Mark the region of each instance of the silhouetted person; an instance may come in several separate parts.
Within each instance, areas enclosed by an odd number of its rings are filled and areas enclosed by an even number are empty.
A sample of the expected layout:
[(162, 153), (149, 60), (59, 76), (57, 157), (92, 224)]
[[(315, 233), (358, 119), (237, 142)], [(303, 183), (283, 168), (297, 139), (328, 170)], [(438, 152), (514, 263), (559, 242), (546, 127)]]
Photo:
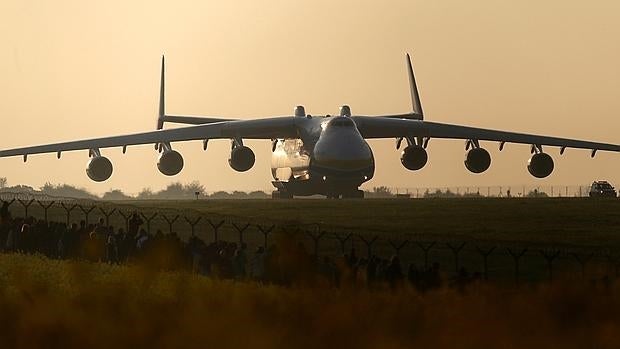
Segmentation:
[(403, 277), (403, 275), (399, 257), (395, 255), (391, 258), (390, 263), (386, 270), (386, 278), (392, 288), (394, 288), (399, 285)]
[(128, 234), (131, 236), (136, 236), (138, 233), (140, 227), (144, 222), (136, 211), (135, 211), (129, 221), (128, 230)]
[(3, 201), (2, 205), (0, 208), (0, 218), (2, 223), (7, 223), (10, 221), (11, 217), (11, 215), (9, 209), (9, 202), (5, 201)]

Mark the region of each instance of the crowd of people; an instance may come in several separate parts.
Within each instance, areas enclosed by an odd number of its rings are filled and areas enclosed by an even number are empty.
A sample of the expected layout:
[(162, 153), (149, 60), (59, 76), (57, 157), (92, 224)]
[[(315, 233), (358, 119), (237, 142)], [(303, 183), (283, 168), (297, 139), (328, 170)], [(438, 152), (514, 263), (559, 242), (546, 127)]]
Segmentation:
[[(102, 217), (96, 224), (88, 224), (84, 221), (70, 225), (28, 217), (24, 218), (17, 217), (13, 218), (6, 204), (0, 208), (0, 248), (8, 252), (39, 254), (58, 259), (75, 259), (116, 264), (139, 263), (162, 270), (185, 270), (215, 278), (241, 280), (251, 279), (263, 283), (272, 283), (285, 285), (322, 283), (336, 287), (388, 285), (394, 289), (407, 283), (421, 291), (441, 287), (445, 280), (438, 263), (433, 263), (429, 268), (421, 270), (411, 263), (405, 272), (397, 255), (387, 259), (374, 255), (369, 258), (359, 258), (354, 247), (347, 253), (336, 257), (330, 256), (319, 257), (309, 254), (302, 243), (289, 236), (284, 235), (266, 248), (261, 246), (250, 252), (246, 243), (219, 241), (208, 243), (196, 236), (192, 236), (185, 242), (174, 233), (164, 234), (160, 229), (153, 235), (143, 228), (144, 222), (136, 212), (128, 221), (127, 229), (108, 226)], [(462, 270), (455, 281), (460, 285), (480, 279), (478, 273), (473, 276)]]

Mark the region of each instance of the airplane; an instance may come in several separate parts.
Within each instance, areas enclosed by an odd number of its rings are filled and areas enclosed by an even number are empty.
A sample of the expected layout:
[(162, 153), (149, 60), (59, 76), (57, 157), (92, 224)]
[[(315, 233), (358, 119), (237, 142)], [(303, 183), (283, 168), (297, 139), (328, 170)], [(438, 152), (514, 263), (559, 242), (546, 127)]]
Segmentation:
[[(407, 52), (406, 57), (412, 108), (410, 112), (402, 114), (366, 116), (353, 114), (349, 105), (341, 105), (339, 115), (314, 116), (306, 113), (304, 106), (295, 106), (293, 115), (247, 120), (213, 117), (170, 115), (165, 111), (165, 59), (162, 55), (159, 106), (156, 130), (131, 134), (1, 150), (0, 157), (23, 156), (24, 163), (31, 154), (56, 153), (58, 158), (66, 151), (87, 150), (89, 155), (86, 171), (87, 177), (96, 182), (103, 182), (111, 177), (113, 170), (112, 162), (102, 154), (101, 148), (122, 147), (124, 154), (128, 146), (152, 144), (159, 153), (157, 164), (159, 171), (166, 176), (175, 176), (183, 169), (184, 160), (181, 154), (172, 148), (173, 142), (201, 140), (205, 151), (210, 140), (227, 139), (231, 141), (229, 164), (234, 171), (245, 172), (252, 168), (255, 162), (255, 154), (243, 141), (250, 139), (270, 140), (272, 152), (271, 168), (274, 188), (273, 198), (291, 198), (297, 196), (323, 195), (329, 198), (363, 198), (364, 192), (358, 187), (373, 178), (375, 170), (374, 155), (366, 139), (395, 138), (397, 151), (406, 142), (400, 157), (402, 165), (408, 170), (415, 171), (422, 169), (428, 161), (427, 148), (431, 139), (459, 139), (465, 141), (465, 167), (474, 174), (485, 172), (491, 165), (490, 153), (480, 145), (481, 141), (499, 142), (499, 151), (508, 143), (531, 144), (531, 156), (527, 164), (528, 173), (537, 178), (547, 178), (554, 170), (554, 160), (542, 147), (559, 147), (559, 153), (563, 154), (566, 148), (590, 149), (592, 158), (598, 150), (620, 152), (620, 145), (495, 130), (426, 121), (424, 115), (410, 56)], [(171, 129), (163, 129), (166, 122), (190, 125)]]

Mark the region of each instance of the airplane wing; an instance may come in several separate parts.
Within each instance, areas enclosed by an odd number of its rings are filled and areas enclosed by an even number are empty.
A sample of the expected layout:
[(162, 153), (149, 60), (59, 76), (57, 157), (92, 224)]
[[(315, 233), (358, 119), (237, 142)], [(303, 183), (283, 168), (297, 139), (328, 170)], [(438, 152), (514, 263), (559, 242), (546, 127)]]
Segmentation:
[(620, 145), (538, 135), (510, 132), (465, 126), (424, 121), (381, 117), (373, 117), (355, 116), (354, 119), (363, 137), (369, 139), (376, 138), (425, 137), (433, 138), (494, 141), (502, 143), (516, 143), (540, 146), (556, 146), (562, 148), (574, 148), (620, 152)]
[(260, 139), (293, 138), (298, 137), (296, 122), (295, 118), (276, 117), (263, 119), (220, 122), (172, 129), (159, 130), (125, 135), (88, 139), (4, 150), (0, 151), (0, 157), (4, 157), (45, 153), (59, 153), (67, 151), (96, 149), (120, 146), (124, 147), (132, 145), (165, 143), (194, 140), (227, 139), (241, 138), (246, 139)]

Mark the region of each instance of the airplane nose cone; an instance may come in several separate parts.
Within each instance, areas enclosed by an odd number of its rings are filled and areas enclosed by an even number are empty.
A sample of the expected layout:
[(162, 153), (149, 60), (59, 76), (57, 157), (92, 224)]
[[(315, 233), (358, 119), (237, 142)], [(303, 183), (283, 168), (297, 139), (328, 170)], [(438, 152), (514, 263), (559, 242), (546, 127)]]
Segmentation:
[(327, 169), (345, 172), (351, 172), (366, 169), (374, 164), (374, 160), (371, 149), (365, 141), (359, 136), (338, 135), (337, 137), (328, 137), (319, 140), (315, 146), (314, 153), (314, 157), (313, 161), (315, 166)]

